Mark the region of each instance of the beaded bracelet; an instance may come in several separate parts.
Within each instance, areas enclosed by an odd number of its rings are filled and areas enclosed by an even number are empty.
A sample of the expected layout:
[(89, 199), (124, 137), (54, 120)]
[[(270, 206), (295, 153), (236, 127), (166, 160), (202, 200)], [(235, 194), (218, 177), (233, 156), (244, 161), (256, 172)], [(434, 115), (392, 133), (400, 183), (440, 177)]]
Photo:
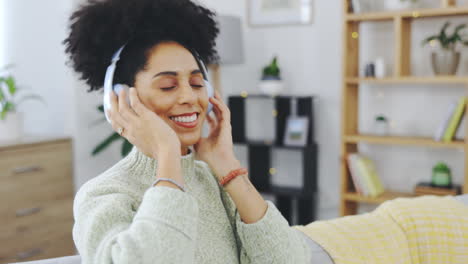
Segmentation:
[(159, 178), (152, 184), (153, 188), (159, 181), (168, 181), (176, 185), (184, 192), (186, 192), (184, 187), (179, 184), (172, 179), (166, 178)]
[(233, 170), (226, 176), (220, 181), (220, 185), (224, 187), (224, 186), (236, 177), (240, 175), (243, 175), (248, 173), (247, 169), (245, 168), (238, 168), (240, 169)]

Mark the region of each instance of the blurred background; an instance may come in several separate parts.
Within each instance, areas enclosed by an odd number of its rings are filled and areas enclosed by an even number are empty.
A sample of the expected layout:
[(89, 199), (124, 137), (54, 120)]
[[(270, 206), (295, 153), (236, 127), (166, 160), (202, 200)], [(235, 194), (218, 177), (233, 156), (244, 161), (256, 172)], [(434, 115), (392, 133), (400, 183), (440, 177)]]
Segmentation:
[[(219, 65), (210, 65), (212, 81), (231, 108), (236, 155), (250, 170), (250, 177), (265, 198), (274, 201), (291, 225), (308, 223), (316, 220), (367, 212), (385, 200), (419, 194), (418, 184), (427, 184), (426, 192), (453, 193), (468, 192), (465, 183), (468, 179), (465, 136), (466, 89), (468, 84), (468, 30), (462, 26), (468, 23), (468, 1), (432, 0), (348, 0), (333, 1), (319, 0), (199, 0), (218, 14), (221, 32), (217, 43), (221, 59)], [(1, 189), (0, 228), (0, 244), (12, 244), (11, 248), (0, 249), (0, 263), (72, 255), (71, 228), (73, 221), (71, 209), (74, 194), (83, 184), (111, 167), (127, 153), (128, 145), (114, 133), (98, 108), (102, 103), (102, 92), (86, 93), (88, 88), (68, 66), (62, 43), (68, 33), (68, 19), (71, 12), (85, 0), (0, 0), (0, 77), (2, 118), (0, 122), (0, 183)], [(56, 217), (63, 217), (61, 234), (49, 227), (35, 233), (34, 237), (54, 237), (43, 241), (39, 239), (25, 245), (32, 229), (38, 229)], [(51, 251), (36, 244), (52, 245), (52, 240), (67, 240), (62, 249)], [(441, 33), (447, 21), (446, 33)]]

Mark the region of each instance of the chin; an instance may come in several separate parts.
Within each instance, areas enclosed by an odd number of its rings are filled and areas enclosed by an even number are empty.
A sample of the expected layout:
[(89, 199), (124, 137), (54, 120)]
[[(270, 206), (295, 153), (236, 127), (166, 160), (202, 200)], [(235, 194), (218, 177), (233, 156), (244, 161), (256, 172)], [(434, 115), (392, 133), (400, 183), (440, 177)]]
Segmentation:
[(178, 136), (181, 143), (181, 146), (186, 147), (192, 146), (194, 145), (200, 140), (201, 136), (201, 131), (197, 131), (189, 134), (180, 135), (180, 133)]

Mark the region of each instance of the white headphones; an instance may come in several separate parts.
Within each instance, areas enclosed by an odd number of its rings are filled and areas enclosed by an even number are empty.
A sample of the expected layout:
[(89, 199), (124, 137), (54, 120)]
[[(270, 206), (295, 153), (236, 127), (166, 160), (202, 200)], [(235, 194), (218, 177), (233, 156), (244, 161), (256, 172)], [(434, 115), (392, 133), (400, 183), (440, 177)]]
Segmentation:
[[(113, 84), (114, 75), (116, 67), (117, 62), (120, 60), (120, 56), (126, 45), (124, 45), (113, 55), (111, 63), (107, 68), (104, 83), (104, 93), (103, 104), (105, 116), (108, 122), (112, 123), (107, 115), (107, 110), (111, 108), (110, 95), (110, 91), (115, 91), (117, 97), (122, 89), (126, 90), (128, 95), (129, 90), (129, 86), (125, 84)], [(208, 96), (209, 98), (214, 96), (214, 90), (208, 78), (208, 73), (207, 69), (205, 65), (199, 56), (196, 52), (192, 52), (199, 66), (205, 81), (205, 86), (207, 89)], [(209, 101), (207, 114), (211, 112), (213, 107)], [(128, 96), (126, 99), (128, 104), (130, 103)]]

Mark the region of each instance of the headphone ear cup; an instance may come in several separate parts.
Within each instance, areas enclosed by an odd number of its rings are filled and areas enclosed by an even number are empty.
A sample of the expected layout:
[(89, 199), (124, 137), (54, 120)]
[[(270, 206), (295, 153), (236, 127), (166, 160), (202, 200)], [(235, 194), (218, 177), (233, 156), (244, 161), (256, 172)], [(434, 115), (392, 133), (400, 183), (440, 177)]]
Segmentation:
[(113, 89), (117, 96), (119, 96), (119, 95), (122, 90), (126, 90), (127, 98), (126, 96), (127, 104), (130, 105), (129, 94), (129, 86), (125, 84), (115, 84), (113, 87)]

